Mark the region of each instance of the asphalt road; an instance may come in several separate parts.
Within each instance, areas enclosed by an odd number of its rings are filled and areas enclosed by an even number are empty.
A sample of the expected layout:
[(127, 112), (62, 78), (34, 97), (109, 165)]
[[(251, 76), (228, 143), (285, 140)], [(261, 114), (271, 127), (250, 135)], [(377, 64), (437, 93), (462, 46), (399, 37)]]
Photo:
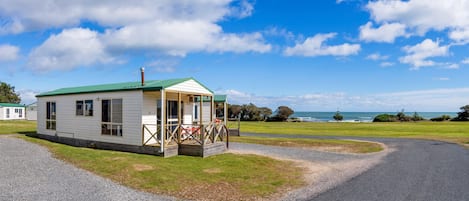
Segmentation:
[[(309, 200), (318, 201), (469, 201), (469, 150), (455, 144), (443, 142), (422, 140), (400, 139), (362, 138), (358, 138), (342, 137), (352, 139), (362, 139), (381, 142), (395, 149), (395, 151), (387, 155), (382, 162), (365, 172)], [(307, 138), (314, 138), (316, 137), (295, 135), (294, 137)], [(280, 136), (278, 135), (268, 135), (271, 136)]]

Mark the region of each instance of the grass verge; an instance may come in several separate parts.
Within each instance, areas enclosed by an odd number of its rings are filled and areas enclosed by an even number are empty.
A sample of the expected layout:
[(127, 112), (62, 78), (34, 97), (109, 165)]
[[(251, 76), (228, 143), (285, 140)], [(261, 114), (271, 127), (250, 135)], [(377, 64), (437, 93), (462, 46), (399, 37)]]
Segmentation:
[(266, 157), (251, 155), (224, 154), (205, 158), (179, 156), (168, 158), (164, 158), (148, 155), (74, 147), (25, 136), (21, 136), (22, 139), (45, 146), (58, 158), (74, 165), (132, 188), (148, 192), (173, 196), (184, 199), (199, 200), (256, 200), (260, 198), (268, 198), (275, 195), (301, 186), (305, 184), (303, 177), (303, 169), (296, 166), (290, 162), (276, 160)]
[(255, 137), (248, 137), (243, 136), (239, 137), (231, 137), (229, 141), (236, 142), (249, 143), (258, 144), (279, 146), (290, 147), (294, 147), (307, 148), (316, 150), (337, 152), (342, 153), (369, 153), (382, 151), (383, 147), (377, 143), (348, 140), (322, 139), (309, 139), (287, 138), (277, 138)]
[(36, 121), (16, 120), (4, 120), (0, 121), (0, 134), (18, 134), (35, 133), (36, 131)]
[(330, 136), (344, 136), (367, 137), (380, 137), (403, 138), (427, 139), (434, 140), (439, 140), (458, 143), (461, 144), (467, 144), (469, 141), (469, 123), (465, 122), (409, 122), (371, 123), (341, 123), (319, 122), (241, 122), (241, 132), (256, 133), (283, 134), (298, 134), (307, 135)]

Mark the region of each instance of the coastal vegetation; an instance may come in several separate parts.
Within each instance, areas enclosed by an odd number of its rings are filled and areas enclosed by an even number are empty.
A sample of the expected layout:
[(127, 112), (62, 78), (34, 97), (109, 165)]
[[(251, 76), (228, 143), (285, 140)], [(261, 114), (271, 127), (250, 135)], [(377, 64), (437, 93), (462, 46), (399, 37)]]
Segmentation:
[(270, 108), (266, 107), (258, 107), (251, 103), (250, 104), (238, 105), (228, 105), (228, 118), (238, 118), (242, 121), (285, 121), (295, 112), (287, 106), (279, 106), (274, 113)]
[(338, 121), (342, 121), (343, 119), (343, 115), (339, 113), (341, 112), (337, 111), (336, 112), (334, 116), (333, 115), (334, 120)]

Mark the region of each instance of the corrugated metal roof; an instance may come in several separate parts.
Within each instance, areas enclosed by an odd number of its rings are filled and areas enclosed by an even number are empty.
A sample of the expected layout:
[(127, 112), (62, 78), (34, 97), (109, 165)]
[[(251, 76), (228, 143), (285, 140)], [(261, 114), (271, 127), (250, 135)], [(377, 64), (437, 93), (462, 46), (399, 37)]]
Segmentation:
[[(157, 80), (145, 81), (145, 86), (141, 86), (141, 82), (130, 82), (109, 84), (97, 85), (76, 87), (64, 88), (59, 89), (39, 94), (36, 97), (50, 96), (72, 94), (102, 92), (124, 91), (129, 90), (159, 90), (164, 89), (169, 87), (189, 80), (193, 80), (200, 84), (201, 83), (192, 78), (183, 78), (179, 79)], [(208, 88), (201, 84), (205, 88), (210, 91)]]
[(26, 107), (24, 105), (13, 103), (0, 103), (0, 107)]

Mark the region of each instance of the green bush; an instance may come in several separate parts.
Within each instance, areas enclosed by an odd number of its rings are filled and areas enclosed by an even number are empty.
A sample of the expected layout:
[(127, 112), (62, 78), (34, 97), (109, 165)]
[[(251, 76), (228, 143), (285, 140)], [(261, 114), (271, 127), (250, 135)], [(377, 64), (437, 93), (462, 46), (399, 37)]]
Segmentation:
[(429, 119), (432, 121), (446, 121), (451, 119), (452, 118), (448, 115), (442, 115), (442, 116)]
[(379, 114), (381, 115), (377, 115), (373, 120), (373, 122), (397, 122), (399, 121), (399, 117), (395, 116), (397, 115), (383, 114)]

